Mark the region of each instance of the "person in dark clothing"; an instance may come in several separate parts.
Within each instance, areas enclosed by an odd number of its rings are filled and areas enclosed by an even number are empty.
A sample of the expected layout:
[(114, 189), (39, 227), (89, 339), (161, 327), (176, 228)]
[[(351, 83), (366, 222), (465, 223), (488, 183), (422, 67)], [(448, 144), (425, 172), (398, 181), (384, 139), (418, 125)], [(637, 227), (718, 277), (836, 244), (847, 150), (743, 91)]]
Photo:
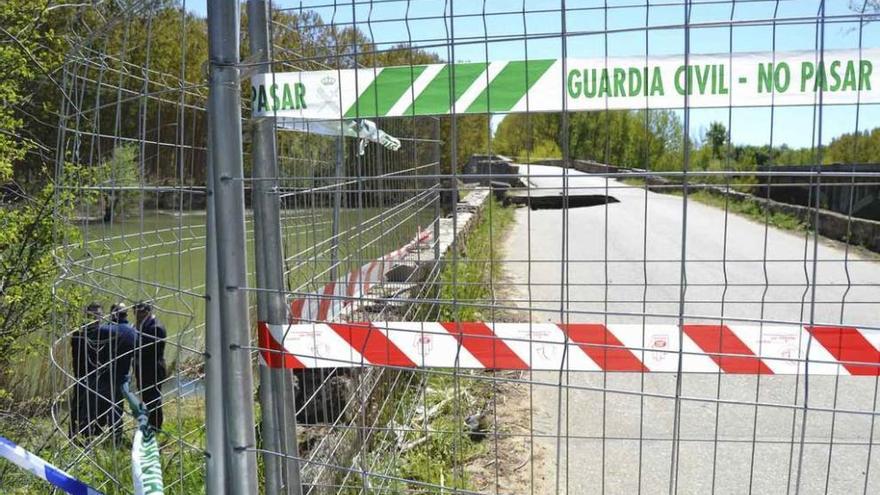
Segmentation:
[(135, 364), (135, 372), (141, 391), (142, 399), (149, 412), (149, 423), (152, 428), (160, 431), (163, 421), (161, 387), (166, 377), (166, 368), (164, 356), (165, 348), (166, 330), (153, 313), (150, 303), (142, 302), (135, 305), (136, 323), (139, 331)]
[(111, 404), (111, 394), (112, 390), (111, 375), (112, 348), (114, 344), (112, 340), (112, 331), (109, 323), (101, 323), (86, 333), (87, 347), (87, 368), (89, 376), (88, 384), (90, 392), (88, 396), (88, 403), (87, 407), (90, 420), (89, 435), (100, 435), (103, 426), (107, 424), (107, 418)]
[(75, 383), (71, 392), (70, 409), (70, 430), (69, 435), (71, 439), (80, 436), (87, 438), (94, 435), (95, 403), (92, 390), (95, 390), (96, 377), (94, 368), (90, 366), (89, 353), (89, 340), (98, 334), (103, 316), (103, 311), (99, 303), (93, 302), (87, 306), (85, 311), (87, 323), (71, 334), (71, 349), (72, 365)]
[(98, 397), (98, 425), (110, 428), (116, 438), (121, 440), (122, 434), (123, 402), (124, 396), (121, 387), (130, 371), (136, 340), (136, 330), (127, 321), (127, 309), (124, 304), (120, 303), (111, 307), (111, 324), (100, 327), (97, 337), (94, 341), (96, 361), (98, 368), (96, 389)]

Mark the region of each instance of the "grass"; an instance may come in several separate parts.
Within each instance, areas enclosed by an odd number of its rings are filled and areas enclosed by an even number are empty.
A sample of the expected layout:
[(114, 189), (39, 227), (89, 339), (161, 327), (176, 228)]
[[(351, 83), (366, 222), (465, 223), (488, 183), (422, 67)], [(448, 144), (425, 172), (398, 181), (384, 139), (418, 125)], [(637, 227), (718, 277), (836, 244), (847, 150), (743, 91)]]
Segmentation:
[(728, 211), (741, 215), (761, 223), (767, 222), (770, 226), (781, 229), (795, 231), (803, 231), (806, 227), (804, 223), (795, 216), (780, 212), (769, 212), (756, 201), (750, 200), (744, 200), (727, 197), (727, 199), (719, 194), (703, 190), (699, 190), (688, 194), (688, 197), (698, 202), (723, 209), (726, 202)]
[[(434, 287), (431, 297), (439, 299), (442, 303), (425, 305), (418, 311), (418, 319), (436, 318), (440, 321), (479, 321), (485, 318), (485, 311), (491, 307), (493, 301), (492, 284), (502, 274), (502, 258), (500, 250), (503, 239), (514, 217), (514, 208), (505, 207), (491, 195), (476, 226), (468, 235), (454, 262), (451, 253), (447, 253), (439, 279), (438, 286)], [(452, 300), (457, 302), (465, 304), (453, 304)]]
[[(374, 398), (385, 404), (383, 408), (370, 414), (381, 429), (371, 434), (364, 463), (368, 470), (389, 475), (399, 479), (386, 479), (368, 475), (370, 485), (377, 489), (376, 493), (396, 493), (445, 494), (454, 489), (469, 489), (469, 478), (464, 466), (483, 455), (487, 450), (487, 440), (474, 441), (465, 429), (463, 418), (485, 406), (490, 386), (486, 381), (469, 380), (466, 374), (453, 375), (449, 374), (426, 374), (415, 371), (400, 371), (400, 383), (410, 383), (405, 386), (388, 386), (375, 393)], [(338, 494), (353, 495), (362, 493), (363, 480), (360, 474), (348, 475), (340, 471), (335, 480)], [(386, 386), (396, 378), (387, 377)], [(384, 427), (394, 431), (384, 431)]]
[[(371, 485), (381, 484), (388, 493), (444, 494), (457, 489), (467, 489), (470, 483), (465, 467), (487, 451), (489, 440), (472, 439), (464, 424), (464, 417), (481, 411), (491, 393), (490, 382), (472, 379), (469, 373), (452, 374), (453, 370), (436, 370), (441, 372), (427, 374), (415, 371), (401, 371), (399, 380), (408, 386), (392, 386), (398, 379), (397, 374), (385, 378), (387, 386), (375, 394), (387, 406), (371, 414), (377, 424), (404, 431), (401, 437), (389, 440), (401, 450), (388, 447), (389, 435), (371, 435), (372, 453), (366, 456), (366, 464), (372, 466), (388, 466), (391, 475), (414, 482), (370, 478)], [(504, 207), (491, 197), (475, 226), (460, 246), (455, 265), (448, 252), (438, 281), (429, 292), (428, 299), (441, 298), (445, 303), (424, 303), (416, 313), (415, 320), (444, 321), (457, 317), (462, 321), (482, 319), (480, 306), (492, 304), (491, 282), (501, 277), (499, 244), (513, 219), (513, 209)], [(353, 475), (337, 493), (354, 495), (359, 492), (363, 482), (358, 475)], [(451, 305), (452, 300), (473, 304)], [(338, 483), (346, 476), (341, 474)]]
[[(464, 430), (463, 418), (478, 411), (484, 405), (479, 403), (479, 398), (489, 396), (488, 382), (467, 380), (466, 377), (432, 374), (427, 380), (424, 402), (419, 406), (428, 411), (436, 408), (436, 415), (423, 425), (415, 425), (424, 427), (423, 432), (412, 432), (407, 435), (408, 441), (413, 442), (425, 436), (427, 440), (406, 452), (401, 459), (398, 476), (450, 489), (470, 489), (467, 474), (463, 468), (467, 463), (487, 452), (486, 440), (476, 441)], [(445, 490), (411, 486), (424, 493), (446, 493)], [(459, 382), (457, 388), (455, 383), (457, 378)]]
[[(464, 417), (482, 410), (490, 393), (488, 382), (472, 379), (469, 373), (452, 374), (452, 370), (440, 370), (440, 374), (407, 370), (384, 375), (370, 403), (378, 408), (368, 413), (369, 422), (380, 426), (379, 430), (369, 433), (367, 454), (360, 460), (374, 472), (387, 472), (400, 480), (389, 480), (374, 476), (368, 478), (369, 484), (388, 493), (441, 494), (457, 489), (468, 489), (469, 481), (466, 466), (487, 451), (487, 442), (474, 441), (465, 429)], [(499, 244), (513, 217), (513, 211), (491, 198), (473, 229), (460, 246), (457, 263), (453, 264), (448, 253), (437, 283), (428, 291), (427, 299), (455, 300), (462, 303), (492, 304), (491, 281), (501, 276)], [(437, 304), (433, 302), (421, 304), (413, 319), (430, 321), (450, 319), (456, 315), (463, 320), (481, 319), (481, 311), (470, 305)], [(361, 493), (364, 481), (359, 474), (339, 472), (333, 482), (340, 487), (337, 492), (345, 495)], [(490, 266), (489, 259), (500, 264)]]
[[(807, 227), (805, 223), (795, 216), (781, 212), (775, 211), (767, 212), (766, 208), (758, 201), (741, 199), (731, 196), (725, 196), (721, 193), (703, 189), (688, 192), (688, 199), (704, 204), (722, 209), (726, 206), (729, 211), (760, 223), (767, 222), (771, 227), (792, 231), (804, 231)], [(631, 186), (644, 187), (645, 181), (640, 178), (622, 178), (622, 182)], [(684, 195), (679, 188), (664, 188), (657, 191), (678, 196)]]
[[(22, 438), (3, 432), (24, 447), (107, 495), (131, 493), (132, 483), (130, 462), (131, 453), (128, 445), (114, 447), (111, 441), (103, 442), (81, 458), (78, 449), (74, 448), (61, 433), (57, 432), (48, 418), (39, 417), (30, 420), (25, 431), (28, 437)], [(189, 397), (164, 405), (165, 421), (163, 428), (167, 434), (160, 434), (158, 440), (161, 454), (166, 494), (195, 494), (204, 493), (204, 456), (202, 452), (205, 442), (203, 401), (198, 397)], [(50, 485), (27, 472), (0, 459), (0, 483), (3, 492), (17, 495), (47, 493), (51, 491)], [(129, 417), (126, 421), (126, 437), (130, 440), (133, 436), (134, 421)]]
[[(436, 408), (436, 415), (422, 426), (424, 431), (407, 433), (406, 441), (413, 442), (427, 435), (426, 440), (403, 454), (398, 469), (398, 476), (445, 488), (443, 489), (413, 485), (406, 488), (416, 493), (444, 493), (450, 489), (468, 489), (468, 480), (464, 465), (486, 452), (488, 446), (471, 438), (464, 429), (463, 421), (466, 416), (478, 412), (484, 406), (478, 402), (490, 395), (489, 382), (468, 379), (467, 375), (430, 374), (426, 380), (424, 396), (413, 393), (406, 399), (424, 411)], [(503, 206), (491, 195), (476, 226), (467, 237), (456, 263), (452, 263), (447, 253), (446, 263), (439, 277), (439, 286), (433, 292), (433, 297), (438, 297), (443, 303), (426, 305), (419, 309), (419, 319), (435, 314), (440, 321), (478, 321), (484, 319), (484, 314), (493, 301), (492, 282), (499, 280), (502, 274), (500, 245), (514, 218), (514, 209)], [(465, 304), (453, 305), (452, 300)]]

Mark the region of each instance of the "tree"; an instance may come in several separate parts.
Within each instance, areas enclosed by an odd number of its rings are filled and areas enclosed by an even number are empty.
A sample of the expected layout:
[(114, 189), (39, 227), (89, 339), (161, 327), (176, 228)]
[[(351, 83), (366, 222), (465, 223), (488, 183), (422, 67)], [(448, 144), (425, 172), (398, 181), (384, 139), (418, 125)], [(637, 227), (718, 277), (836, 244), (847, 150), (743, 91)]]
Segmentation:
[(104, 190), (102, 195), (104, 215), (103, 213), (103, 222), (113, 222), (118, 213), (124, 213), (127, 205), (125, 201), (132, 196), (127, 189), (138, 184), (138, 166), (137, 147), (133, 144), (126, 144), (114, 148), (111, 155), (96, 171), (98, 185)]
[(560, 115), (547, 113), (531, 114), (518, 113), (508, 115), (500, 122), (493, 138), (493, 147), (496, 152), (523, 160), (534, 158), (552, 158), (556, 156), (545, 156), (549, 153), (553, 155), (553, 150), (557, 149), (557, 153), (561, 158), (561, 151), (559, 151)]
[(562, 151), (556, 143), (552, 141), (542, 141), (533, 151), (533, 157), (540, 159), (558, 159), (562, 158)]
[(712, 148), (712, 157), (718, 159), (722, 157), (721, 149), (727, 141), (727, 131), (724, 125), (720, 122), (715, 121), (711, 123), (709, 128), (705, 135), (706, 140)]
[(493, 146), (496, 152), (513, 157), (524, 157), (532, 149), (528, 123), (524, 121), (529, 116), (525, 114), (509, 114), (503, 118), (497, 127), (493, 139)]
[[(569, 114), (569, 154), (572, 158), (593, 160), (624, 167), (649, 168), (653, 170), (675, 170), (681, 167), (680, 151), (682, 142), (682, 127), (680, 118), (673, 111), (640, 111), (581, 112)], [(561, 114), (555, 113), (537, 114), (512, 114), (504, 118), (497, 128), (493, 141), (493, 147), (500, 153), (510, 155), (519, 159), (562, 157), (561, 144), (562, 129)]]
[[(63, 255), (57, 247), (60, 236), (74, 240), (78, 233), (67, 222), (71, 193), (56, 189), (45, 171), (53, 169), (54, 156), (43, 152), (53, 148), (40, 140), (48, 134), (37, 116), (49, 110), (42, 105), (46, 100), (35, 90), (55, 85), (50, 76), (60, 61), (60, 41), (54, 31), (52, 17), (47, 17), (48, 4), (47, 0), (6, 0), (0, 3), (0, 79), (0, 206), (0, 333), (0, 400), (19, 387), (31, 386), (26, 380), (14, 377), (22, 368), (17, 361), (32, 358), (39, 342), (40, 354), (45, 359), (45, 342), (41, 340), (50, 314), (77, 311), (72, 306), (60, 303), (60, 298), (75, 303), (79, 290), (55, 285), (60, 272), (55, 258)], [(34, 182), (22, 183), (15, 181), (16, 171), (22, 171)], [(64, 9), (54, 9), (56, 16)]]
[(844, 134), (838, 137), (834, 138), (827, 148), (824, 155), (824, 161), (827, 163), (844, 163), (848, 164), (857, 163), (875, 163), (880, 161), (880, 128), (876, 128), (869, 130), (858, 132)]
[(13, 175), (13, 164), (23, 159), (28, 151), (36, 144), (21, 133), (24, 124), (22, 117), (17, 110), (28, 101), (28, 86), (36, 79), (41, 64), (36, 54), (42, 52), (40, 45), (45, 41), (45, 37), (37, 27), (41, 19), (40, 11), (45, 7), (45, 1), (15, 0), (8, 0), (0, 3), (0, 75), (0, 121), (0, 185), (11, 180)]

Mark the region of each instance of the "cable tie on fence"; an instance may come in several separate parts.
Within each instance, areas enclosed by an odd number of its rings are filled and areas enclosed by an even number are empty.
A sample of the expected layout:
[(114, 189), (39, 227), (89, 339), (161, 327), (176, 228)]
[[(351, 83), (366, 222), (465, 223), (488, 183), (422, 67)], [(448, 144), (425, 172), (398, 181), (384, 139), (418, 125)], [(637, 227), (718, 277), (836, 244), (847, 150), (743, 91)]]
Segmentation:
[(255, 51), (245, 58), (239, 64), (235, 64), (239, 67), (241, 79), (246, 79), (265, 70), (264, 66), (268, 66), (270, 62), (265, 59), (267, 51), (261, 48)]
[(210, 68), (218, 67), (219, 68), (238, 68), (241, 62), (224, 62), (216, 60), (210, 59), (208, 62)]

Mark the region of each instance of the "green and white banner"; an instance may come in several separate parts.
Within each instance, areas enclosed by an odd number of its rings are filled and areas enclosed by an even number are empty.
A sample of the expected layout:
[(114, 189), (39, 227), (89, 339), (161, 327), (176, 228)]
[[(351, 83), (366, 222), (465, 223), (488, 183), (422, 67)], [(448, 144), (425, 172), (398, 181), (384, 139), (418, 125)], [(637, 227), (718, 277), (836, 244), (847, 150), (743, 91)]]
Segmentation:
[(160, 454), (155, 434), (144, 435), (142, 429), (138, 428), (135, 432), (132, 448), (132, 470), (134, 490), (135, 495), (164, 495), (164, 487)]
[(470, 114), (502, 112), (556, 112), (566, 108), (572, 111), (615, 109), (672, 109), (688, 108), (817, 105), (821, 91), (823, 104), (880, 103), (880, 83), (873, 72), (880, 59), (880, 49), (828, 50), (820, 63), (818, 51), (691, 55), (686, 65), (682, 56), (652, 57), (570, 58), (563, 64), (561, 59), (420, 65), (395, 67), (259, 74), (252, 78), (251, 100), (254, 117), (275, 116), (296, 119), (343, 119), (459, 113)]

